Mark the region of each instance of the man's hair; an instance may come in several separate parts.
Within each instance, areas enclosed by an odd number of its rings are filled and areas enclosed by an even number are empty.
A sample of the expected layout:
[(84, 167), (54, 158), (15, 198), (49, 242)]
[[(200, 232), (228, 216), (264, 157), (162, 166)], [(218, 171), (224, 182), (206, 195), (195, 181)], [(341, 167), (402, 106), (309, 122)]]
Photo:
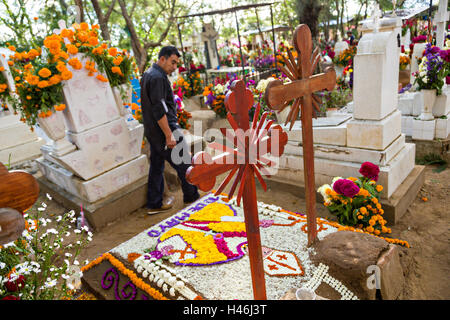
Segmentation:
[(173, 55), (174, 54), (178, 56), (176, 57), (180, 57), (181, 56), (179, 52), (176, 47), (172, 46), (166, 46), (162, 48), (161, 49), (159, 53), (158, 58), (159, 59), (164, 56), (166, 59)]

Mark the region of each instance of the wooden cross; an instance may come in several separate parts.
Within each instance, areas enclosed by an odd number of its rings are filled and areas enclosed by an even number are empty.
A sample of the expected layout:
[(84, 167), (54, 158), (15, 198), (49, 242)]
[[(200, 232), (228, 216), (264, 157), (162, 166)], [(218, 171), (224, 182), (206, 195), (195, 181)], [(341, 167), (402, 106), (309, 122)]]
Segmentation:
[(29, 173), (22, 171), (9, 171), (0, 161), (0, 245), (17, 239), (21, 234), (25, 226), (25, 222), (22, 216), (22, 213), (31, 207), (36, 201), (39, 195), (39, 186), (35, 178)]
[(274, 80), (268, 84), (265, 94), (265, 101), (270, 108), (281, 111), (293, 102), (291, 109), (286, 122), (291, 122), (290, 129), (291, 130), (298, 115), (301, 105), (302, 140), (305, 183), (305, 192), (307, 216), (308, 238), (308, 247), (316, 240), (317, 233), (316, 218), (316, 193), (314, 171), (314, 157), (313, 140), (312, 117), (316, 117), (315, 109), (320, 112), (319, 104), (322, 101), (312, 93), (325, 89), (329, 91), (334, 89), (336, 82), (336, 74), (333, 68), (327, 68), (323, 74), (312, 75), (320, 59), (319, 48), (316, 48), (312, 53), (312, 44), (310, 28), (307, 25), (303, 24), (297, 27), (294, 34), (294, 46), (298, 53), (299, 61), (297, 62), (290, 51), (288, 51), (289, 59), (283, 57), (285, 61), (287, 68), (280, 66), (280, 70), (293, 82), (286, 84), (279, 80)]
[(186, 176), (190, 183), (198, 186), (203, 191), (210, 191), (216, 183), (216, 177), (229, 171), (230, 172), (214, 194), (219, 195), (237, 172), (228, 197), (231, 198), (237, 188), (237, 205), (243, 198), (243, 204), (254, 297), (257, 301), (266, 299), (263, 258), (260, 238), (258, 212), (254, 176), (258, 179), (264, 190), (268, 190), (261, 174), (269, 175), (268, 167), (273, 167), (275, 163), (264, 156), (270, 152), (272, 156), (278, 157), (284, 152), (284, 148), (287, 142), (287, 135), (279, 124), (274, 124), (272, 120), (267, 120), (268, 113), (264, 113), (259, 121), (260, 105), (257, 105), (251, 126), (248, 113), (254, 102), (252, 92), (246, 88), (243, 80), (235, 80), (225, 98), (225, 105), (228, 111), (227, 118), (233, 130), (228, 130), (221, 128), (222, 133), (227, 140), (232, 143), (233, 148), (216, 142), (210, 143), (209, 147), (223, 152), (213, 158), (206, 152), (200, 152), (193, 156), (193, 164), (188, 170)]

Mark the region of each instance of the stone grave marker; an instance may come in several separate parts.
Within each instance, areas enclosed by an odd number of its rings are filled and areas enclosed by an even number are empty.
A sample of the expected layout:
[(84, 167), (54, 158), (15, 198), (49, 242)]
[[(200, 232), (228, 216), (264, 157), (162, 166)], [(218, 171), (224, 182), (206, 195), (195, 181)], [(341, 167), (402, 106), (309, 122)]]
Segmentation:
[(207, 60), (207, 69), (216, 69), (219, 65), (219, 60), (217, 52), (216, 43), (217, 38), (218, 39), (219, 35), (217, 31), (213, 27), (211, 23), (205, 23), (203, 26), (203, 31), (201, 34), (202, 40), (205, 44), (205, 53)]
[[(37, 160), (40, 169), (44, 176), (43, 184), (57, 192), (73, 206), (82, 204), (90, 224), (95, 228), (99, 227), (120, 216), (132, 212), (145, 204), (146, 197), (142, 197), (146, 185), (149, 163), (146, 155), (141, 154), (141, 148), (144, 131), (143, 125), (136, 123), (132, 125), (127, 124), (125, 118), (120, 116), (110, 84), (99, 80), (94, 76), (90, 78), (85, 69), (76, 70), (69, 66), (73, 76), (70, 80), (65, 81), (63, 90), (66, 109), (62, 112), (67, 129), (65, 137), (77, 148), (65, 154), (59, 155), (44, 148), (42, 157)], [(113, 201), (119, 202), (139, 190), (141, 196), (135, 198), (132, 205), (124, 206), (119, 204), (107, 213), (95, 214)], [(79, 59), (84, 65), (86, 58), (78, 53)], [(103, 205), (97, 205), (100, 200)]]

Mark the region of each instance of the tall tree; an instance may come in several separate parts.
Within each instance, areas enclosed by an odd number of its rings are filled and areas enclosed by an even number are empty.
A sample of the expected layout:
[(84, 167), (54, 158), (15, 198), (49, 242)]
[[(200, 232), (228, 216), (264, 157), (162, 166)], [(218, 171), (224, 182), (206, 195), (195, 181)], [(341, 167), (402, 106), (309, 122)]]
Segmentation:
[(131, 46), (137, 62), (140, 74), (145, 70), (148, 60), (148, 52), (161, 45), (168, 35), (169, 31), (174, 24), (175, 18), (181, 10), (177, 4), (177, 0), (158, 0), (154, 1), (151, 14), (148, 10), (148, 2), (144, 0), (142, 10), (139, 11), (139, 15), (135, 15), (136, 11), (137, 0), (133, 0), (129, 6), (130, 1), (118, 0), (122, 15), (125, 21), (126, 27), (130, 37)]
[(114, 7), (116, 3), (116, 0), (112, 0), (112, 1), (106, 9), (106, 13), (104, 14), (101, 6), (98, 0), (91, 0), (92, 4), (98, 20), (103, 39), (107, 41), (111, 40), (110, 32), (109, 31), (108, 22), (113, 11)]
[(320, 1), (314, 0), (297, 0), (297, 15), (300, 23), (305, 24), (310, 28), (313, 39), (317, 37), (318, 32), (319, 16), (320, 12), (322, 9), (322, 5)]

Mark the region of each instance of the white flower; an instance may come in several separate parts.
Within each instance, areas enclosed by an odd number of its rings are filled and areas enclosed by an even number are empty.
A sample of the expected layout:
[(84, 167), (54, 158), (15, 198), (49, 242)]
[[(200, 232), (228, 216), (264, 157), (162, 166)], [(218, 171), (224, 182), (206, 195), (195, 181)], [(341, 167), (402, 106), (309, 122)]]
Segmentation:
[(422, 81), (425, 83), (429, 82), (428, 81), (428, 79), (425, 75), (425, 77), (423, 77)]
[(50, 194), (46, 193), (46, 197), (50, 200), (52, 200), (52, 196), (51, 198)]
[(58, 215), (60, 216), (57, 216), (56, 221), (59, 222), (62, 220), (62, 216)]
[(48, 278), (44, 285), (46, 287), (44, 288), (49, 288), (53, 287), (57, 284), (57, 280), (56, 279), (50, 280), (49, 279), (51, 278)]
[(81, 233), (82, 232), (78, 229), (76, 229), (73, 231), (77, 234)]
[(317, 192), (318, 192), (322, 195), (325, 200), (326, 200), (330, 197), (326, 194), (326, 190), (331, 190), (331, 186), (329, 184), (326, 184), (322, 185), (322, 186), (318, 188)]
[(6, 267), (6, 264), (0, 261), (0, 269), (2, 269)]
[(23, 236), (26, 240), (30, 241), (34, 238), (29, 234), (28, 230), (24, 230), (22, 233), (22, 238)]
[(56, 229), (52, 228), (49, 229), (45, 232), (48, 234), (53, 234), (58, 235), (58, 231)]
[(70, 253), (65, 253), (65, 256), (68, 257), (72, 257), (72, 254)]
[(214, 89), (215, 92), (219, 94), (222, 94), (224, 91), (224, 86), (220, 84), (217, 84)]

